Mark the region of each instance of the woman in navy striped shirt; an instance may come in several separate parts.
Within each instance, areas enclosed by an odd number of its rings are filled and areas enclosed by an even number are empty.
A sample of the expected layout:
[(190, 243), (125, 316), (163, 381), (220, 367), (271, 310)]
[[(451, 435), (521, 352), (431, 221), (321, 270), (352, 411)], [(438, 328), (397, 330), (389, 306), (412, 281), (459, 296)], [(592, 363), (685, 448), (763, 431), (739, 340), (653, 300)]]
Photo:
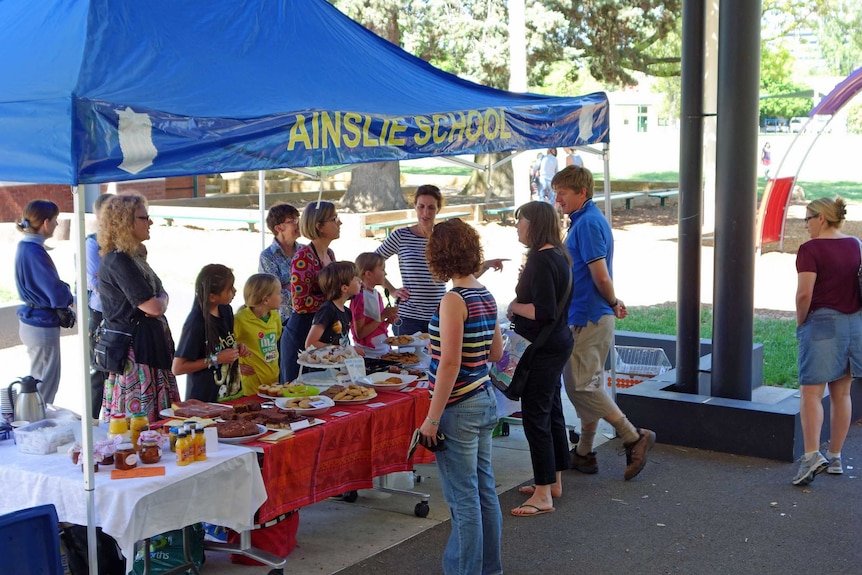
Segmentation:
[(444, 496), (451, 511), (452, 531), (443, 555), (443, 572), (447, 575), (502, 574), (501, 549), (502, 519), (491, 460), (492, 450), (492, 432), (497, 423), (496, 400), (489, 379), (488, 361), (498, 361), (502, 355), (502, 341), (497, 319), (497, 305), (492, 295), (474, 276), (482, 268), (482, 251), (478, 233), (469, 225), (456, 218), (436, 225), (429, 239), (426, 254), (430, 270), (441, 283), (452, 279), (453, 289), (444, 295), (429, 324), (432, 357), (430, 375), (432, 398), (427, 417), (420, 428), (423, 444), (437, 444), (437, 431), (444, 435), (446, 449), (435, 453)]
[[(414, 197), (414, 205), (418, 222), (413, 226), (396, 229), (375, 252), (386, 259), (394, 255), (398, 256), (399, 269), (403, 284), (402, 288), (396, 289), (387, 279), (384, 283), (385, 287), (394, 293), (399, 300), (399, 319), (393, 326), (394, 335), (421, 333), (427, 333), (429, 321), (446, 291), (445, 282), (435, 278), (431, 273), (426, 255), (426, 248), (435, 223), (435, 219), (443, 205), (443, 199), (439, 188), (432, 185), (424, 185), (418, 187)], [(502, 270), (504, 258), (481, 262), (475, 277), (479, 277), (488, 269)]]

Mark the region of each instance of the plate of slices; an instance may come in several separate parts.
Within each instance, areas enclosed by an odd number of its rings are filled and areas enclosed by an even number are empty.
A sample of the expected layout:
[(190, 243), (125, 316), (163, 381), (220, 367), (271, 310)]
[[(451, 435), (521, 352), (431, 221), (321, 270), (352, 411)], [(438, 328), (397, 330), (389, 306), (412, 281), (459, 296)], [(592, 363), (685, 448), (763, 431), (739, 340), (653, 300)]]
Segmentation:
[(323, 414), (336, 404), (331, 398), (324, 396), (310, 396), (308, 397), (297, 397), (291, 398), (285, 397), (276, 399), (275, 403), (278, 408), (284, 410), (291, 410), (303, 416), (310, 416)]
[(419, 376), (397, 374), (385, 372), (378, 372), (368, 376), (374, 389), (395, 391), (400, 390), (417, 380)]
[(318, 394), (320, 390), (315, 387), (299, 383), (291, 383), (289, 384), (279, 384), (261, 385), (258, 390), (258, 396), (268, 399), (272, 399), (282, 397), (303, 397)]
[(324, 368), (331, 367), (343, 367), (345, 359), (360, 357), (353, 346), (326, 346), (319, 348), (310, 348), (299, 353), (298, 360), (298, 364), (308, 367)]
[[(232, 444), (240, 444), (250, 440), (257, 439), (270, 431), (263, 425), (257, 424), (252, 424), (257, 431), (253, 432), (249, 426), (247, 430), (240, 427), (238, 424), (247, 424), (251, 422), (239, 421), (225, 421), (216, 424), (219, 434), (218, 442)], [(231, 435), (242, 432), (246, 431), (252, 432), (248, 434), (229, 437), (222, 436), (222, 432)]]

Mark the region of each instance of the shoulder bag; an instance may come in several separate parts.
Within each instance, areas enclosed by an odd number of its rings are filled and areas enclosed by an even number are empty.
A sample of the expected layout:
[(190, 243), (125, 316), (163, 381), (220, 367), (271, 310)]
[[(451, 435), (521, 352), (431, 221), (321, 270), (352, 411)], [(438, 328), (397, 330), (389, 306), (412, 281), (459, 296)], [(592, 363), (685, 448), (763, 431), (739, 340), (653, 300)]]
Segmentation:
[(491, 365), (489, 375), (493, 384), (507, 398), (514, 401), (519, 401), (529, 376), (533, 353), (544, 345), (557, 321), (566, 308), (571, 298), (572, 276), (571, 269), (569, 269), (568, 282), (566, 292), (568, 296), (563, 298), (558, 304), (554, 317), (539, 333), (534, 343), (514, 332), (511, 328), (507, 329), (503, 335), (504, 341), (504, 348), (502, 358)]

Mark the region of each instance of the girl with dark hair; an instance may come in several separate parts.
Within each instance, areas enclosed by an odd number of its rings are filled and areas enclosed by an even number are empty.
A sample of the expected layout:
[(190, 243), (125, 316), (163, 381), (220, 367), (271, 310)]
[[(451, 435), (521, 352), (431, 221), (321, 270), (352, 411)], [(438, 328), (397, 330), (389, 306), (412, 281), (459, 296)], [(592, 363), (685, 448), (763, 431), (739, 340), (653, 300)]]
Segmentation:
[(234, 316), (230, 304), (236, 294), (234, 275), (230, 269), (220, 264), (208, 264), (201, 269), (195, 283), (195, 302), (183, 326), (179, 345), (173, 360), (172, 369), (176, 375), (188, 374), (185, 398), (209, 402), (224, 401), (242, 396), (242, 384), (240, 374), (239, 357), (247, 357), (251, 354), (245, 344), (238, 344), (234, 334)]
[[(523, 205), (515, 213), (518, 240), (528, 248), (527, 258), (516, 287), (516, 297), (509, 305), (507, 315), (512, 322), (515, 333), (530, 341), (535, 341), (546, 326), (551, 325), (550, 334), (545, 343), (533, 353), (530, 372), (521, 398), (524, 432), (529, 444), (535, 485), (521, 487), (520, 492), (530, 496), (526, 502), (511, 511), (513, 516), (526, 517), (554, 511), (552, 498), (562, 496), (561, 471), (568, 469), (570, 456), (561, 399), (561, 374), (574, 345), (573, 336), (567, 325), (568, 302), (571, 297), (570, 262), (568, 252), (563, 246), (557, 213), (549, 203), (534, 201)], [(566, 302), (562, 313), (554, 317), (561, 302)]]
[(46, 403), (52, 404), (58, 389), (61, 371), (59, 318), (54, 310), (58, 308), (67, 308), (73, 304), (73, 297), (68, 284), (61, 281), (55, 266), (44, 246), (45, 240), (53, 235), (58, 223), (59, 208), (55, 203), (45, 200), (33, 200), (26, 205), (22, 219), (16, 223), (17, 229), (24, 234), (17, 248), (15, 262), (15, 278), (19, 297), (23, 304), (17, 311), (19, 322), (19, 336), (29, 355), (31, 366), (30, 375), (40, 381), (38, 387)]
[(101, 298), (104, 328), (114, 333), (131, 334), (131, 346), (127, 340), (122, 372), (111, 373), (105, 383), (102, 418), (107, 421), (112, 414), (145, 413), (151, 423), (160, 420), (160, 411), (180, 400), (175, 377), (170, 368), (174, 348), (173, 339), (165, 317), (169, 299), (160, 279), (146, 261), (144, 242), (149, 239), (152, 222), (148, 214), (148, 204), (144, 197), (134, 194), (114, 195), (103, 204), (97, 238), (102, 258), (99, 270), (99, 287)]

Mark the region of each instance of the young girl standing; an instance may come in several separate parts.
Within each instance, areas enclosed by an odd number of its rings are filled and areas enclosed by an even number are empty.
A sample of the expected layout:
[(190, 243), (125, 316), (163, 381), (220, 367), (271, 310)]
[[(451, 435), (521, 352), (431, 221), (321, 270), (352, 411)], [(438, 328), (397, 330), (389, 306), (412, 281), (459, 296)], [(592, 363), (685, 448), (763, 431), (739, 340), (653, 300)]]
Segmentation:
[(195, 282), (195, 303), (184, 324), (178, 347), (171, 367), (175, 375), (188, 374), (185, 398), (209, 402), (222, 401), (241, 396), (241, 383), (238, 358), (247, 357), (250, 353), (244, 344), (237, 344), (234, 333), (234, 317), (230, 303), (235, 296), (234, 275), (230, 269), (220, 264), (209, 264), (200, 271)]
[(250, 352), (249, 356), (240, 358), (242, 378), (242, 394), (248, 396), (257, 394), (260, 384), (279, 383), (279, 345), (282, 329), (281, 317), (278, 312), (283, 298), (280, 280), (274, 275), (266, 273), (258, 273), (249, 277), (244, 286), (244, 304), (236, 313), (234, 324), (235, 338), (240, 345), (245, 345)]
[(372, 252), (367, 252), (359, 255), (356, 260), (356, 268), (362, 283), (362, 289), (351, 302), (350, 307), (352, 314), (352, 321), (351, 330), (355, 344), (369, 348), (377, 348), (388, 335), (388, 327), (398, 318), (398, 307), (384, 307), (383, 300), (379, 292), (374, 287), (384, 284), (385, 279), (385, 259), (379, 254)]

